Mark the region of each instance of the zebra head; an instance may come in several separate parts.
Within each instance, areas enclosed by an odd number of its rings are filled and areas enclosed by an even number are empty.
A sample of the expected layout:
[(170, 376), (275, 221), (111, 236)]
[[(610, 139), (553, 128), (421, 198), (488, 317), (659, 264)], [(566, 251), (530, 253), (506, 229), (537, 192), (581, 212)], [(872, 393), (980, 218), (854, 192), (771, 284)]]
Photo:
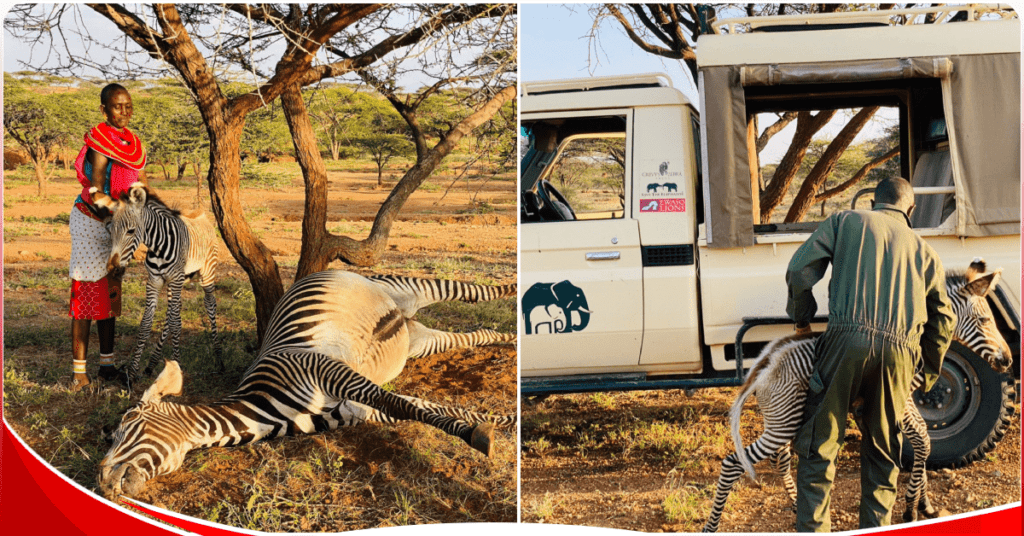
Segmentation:
[(155, 382), (145, 392), (139, 404), (126, 412), (113, 434), (113, 444), (100, 463), (98, 481), (100, 492), (114, 503), (120, 495), (134, 496), (142, 491), (147, 481), (159, 475), (170, 473), (181, 466), (184, 456), (192, 447), (187, 430), (178, 416), (181, 405), (161, 402), (162, 396), (175, 396), (181, 394), (182, 378), (180, 367), (176, 361), (165, 361), (165, 368)]
[(113, 201), (110, 208), (112, 215), (110, 220), (106, 225), (112, 240), (112, 248), (107, 267), (108, 272), (114, 272), (123, 271), (142, 242), (143, 231), (142, 216), (143, 208), (149, 196), (149, 192), (141, 182), (134, 182), (122, 201)]
[(1007, 372), (1012, 364), (1012, 355), (1008, 345), (999, 330), (994, 320), (994, 315), (986, 297), (998, 284), (1001, 273), (1001, 268), (985, 274), (986, 263), (977, 257), (971, 264), (962, 278), (954, 275), (948, 279), (949, 284), (947, 288), (957, 320), (954, 337), (982, 357), (998, 372)]

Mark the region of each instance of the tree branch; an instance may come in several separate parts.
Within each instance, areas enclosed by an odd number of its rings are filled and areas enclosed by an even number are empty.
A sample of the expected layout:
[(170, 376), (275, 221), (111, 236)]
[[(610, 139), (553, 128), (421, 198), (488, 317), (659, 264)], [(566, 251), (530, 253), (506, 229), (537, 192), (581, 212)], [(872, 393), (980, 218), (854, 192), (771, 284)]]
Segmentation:
[(849, 179), (830, 189), (828, 189), (815, 197), (815, 203), (828, 200), (842, 193), (864, 178), (869, 172), (901, 153), (898, 145), (884, 154), (867, 163), (861, 168)]

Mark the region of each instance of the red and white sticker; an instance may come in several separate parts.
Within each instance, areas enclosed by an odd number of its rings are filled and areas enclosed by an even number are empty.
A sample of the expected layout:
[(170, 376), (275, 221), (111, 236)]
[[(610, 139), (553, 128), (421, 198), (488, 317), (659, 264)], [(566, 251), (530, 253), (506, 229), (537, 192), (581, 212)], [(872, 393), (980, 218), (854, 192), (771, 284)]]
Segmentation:
[(672, 198), (670, 199), (643, 199), (640, 203), (640, 212), (685, 212), (685, 198)]

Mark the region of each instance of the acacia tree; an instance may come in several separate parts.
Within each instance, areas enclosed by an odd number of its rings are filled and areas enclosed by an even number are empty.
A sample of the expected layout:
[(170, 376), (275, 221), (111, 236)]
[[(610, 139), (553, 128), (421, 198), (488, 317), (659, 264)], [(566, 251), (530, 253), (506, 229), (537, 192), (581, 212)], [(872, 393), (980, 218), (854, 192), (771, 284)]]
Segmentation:
[[(515, 97), (515, 88), (507, 76), (478, 80), (482, 96), (474, 110), (431, 150), (418, 153), (416, 165), (407, 172), (381, 208), (369, 237), (362, 241), (330, 234), (326, 229), (326, 174), (300, 88), (355, 72), (361, 72), (396, 55), (406, 59), (427, 58), (425, 51), (448, 49), (453, 62), (457, 58), (455, 38), (484, 31), (487, 39), (514, 39), (515, 5), (444, 5), (386, 6), (378, 4), (245, 5), (175, 4), (132, 5), (86, 4), (91, 9), (113, 23), (123, 36), (115, 41), (91, 44), (119, 51), (118, 59), (104, 65), (69, 49), (63, 51), (60, 71), (88, 66), (125, 77), (169, 70), (177, 75), (196, 101), (210, 142), (209, 186), (213, 211), (228, 249), (250, 278), (255, 297), (258, 334), (261, 340), (271, 313), (284, 291), (278, 267), (271, 253), (247, 225), (239, 195), (240, 139), (248, 115), (280, 97), (306, 185), (306, 201), (299, 276), (322, 269), (334, 258), (362, 266), (375, 263), (385, 249), (391, 223), (407, 199), (459, 139), (485, 121), (506, 101)], [(62, 38), (74, 32), (62, 31), (60, 39), (47, 34), (78, 24), (77, 5), (39, 7), (27, 5), (13, 8), (19, 26), (7, 30), (28, 42), (62, 43)], [(251, 90), (229, 97), (222, 86), (226, 67), (235, 66), (250, 74)], [(150, 57), (126, 65), (122, 59), (126, 41)], [(506, 62), (504, 72), (515, 72), (514, 62)], [(91, 34), (78, 27), (78, 34), (89, 40)], [(272, 61), (273, 68), (264, 72), (261, 66)], [(327, 48), (333, 54), (324, 60)]]
[[(202, 120), (187, 91), (173, 78), (158, 79), (146, 89), (143, 98), (136, 98), (132, 127), (146, 143), (148, 162), (161, 167), (165, 180), (181, 181), (188, 166), (197, 167), (203, 156), (208, 154), (209, 146)], [(168, 164), (175, 170), (173, 177), (167, 169)]]
[(3, 121), (5, 133), (25, 150), (31, 160), (38, 187), (38, 196), (46, 196), (51, 162), (57, 158), (76, 135), (81, 136), (86, 119), (85, 98), (77, 91), (42, 94), (30, 88), (26, 82), (5, 73), (4, 83), (5, 91), (3, 106), (4, 114)]
[(359, 117), (365, 104), (370, 99), (367, 95), (344, 86), (319, 88), (311, 92), (306, 96), (309, 113), (314, 120), (314, 125), (319, 134), (320, 143), (326, 146), (332, 160), (339, 160), (342, 155), (342, 150), (344, 145), (352, 142), (352, 133), (357, 130), (361, 122), (354, 119)]

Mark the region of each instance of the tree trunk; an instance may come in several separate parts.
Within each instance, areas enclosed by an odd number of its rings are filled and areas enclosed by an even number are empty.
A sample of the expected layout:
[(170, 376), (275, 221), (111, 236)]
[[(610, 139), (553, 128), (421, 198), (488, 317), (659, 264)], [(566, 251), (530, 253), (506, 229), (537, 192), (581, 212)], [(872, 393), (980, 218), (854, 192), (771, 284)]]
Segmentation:
[(274, 308), (284, 293), (279, 270), (270, 250), (254, 235), (246, 220), (239, 195), (240, 136), (244, 123), (240, 118), (231, 123), (221, 120), (207, 122), (211, 157), (208, 178), (212, 209), (220, 228), (222, 236), (230, 252), (249, 277), (254, 293), (258, 337), (261, 344)]
[(194, 208), (199, 209), (202, 203), (202, 178), (200, 172), (200, 167), (198, 162), (193, 162), (193, 168), (195, 172), (196, 186), (196, 190), (194, 204)]
[(760, 224), (770, 223), (772, 213), (782, 201), (801, 165), (814, 135), (830, 121), (835, 114), (837, 110), (823, 110), (812, 116), (809, 111), (799, 112), (797, 120), (797, 127), (792, 141), (784, 157), (777, 167), (771, 180), (767, 185), (760, 199)]
[(330, 154), (333, 161), (338, 161), (340, 158), (340, 148), (341, 144), (340, 140), (338, 140), (336, 135), (332, 132), (331, 136), (331, 141), (329, 145)]
[(297, 160), (303, 175), (305, 187), (305, 201), (302, 225), (301, 252), (296, 275), (296, 280), (310, 274), (325, 270), (332, 259), (330, 254), (331, 246), (330, 235), (327, 230), (327, 184), (326, 167), (320, 154), (312, 124), (299, 87), (293, 86), (285, 90), (281, 96), (282, 109), (291, 134)]
[(176, 182), (179, 182), (183, 180), (184, 174), (188, 164), (187, 160), (186, 162), (179, 162), (177, 168)]
[(840, 132), (837, 136), (829, 145), (822, 156), (808, 174), (786, 216), (785, 223), (800, 222), (816, 201), (816, 195), (842, 155), (857, 135), (878, 110), (880, 106), (869, 106), (861, 109)]
[(38, 194), (41, 199), (45, 198), (46, 192), (46, 163), (45, 158), (34, 160), (34, 173), (37, 180), (38, 188)]

